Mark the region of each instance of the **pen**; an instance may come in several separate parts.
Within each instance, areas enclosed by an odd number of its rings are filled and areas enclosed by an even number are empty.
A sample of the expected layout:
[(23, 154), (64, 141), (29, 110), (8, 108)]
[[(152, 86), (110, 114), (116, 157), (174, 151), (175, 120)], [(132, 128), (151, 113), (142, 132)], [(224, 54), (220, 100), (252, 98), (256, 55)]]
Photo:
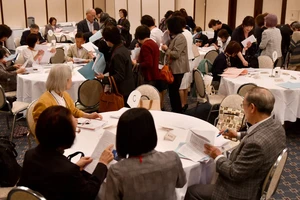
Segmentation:
[[(228, 131), (228, 129), (226, 129), (223, 133), (227, 133)], [(218, 137), (222, 135), (222, 133), (219, 133), (217, 136)]]

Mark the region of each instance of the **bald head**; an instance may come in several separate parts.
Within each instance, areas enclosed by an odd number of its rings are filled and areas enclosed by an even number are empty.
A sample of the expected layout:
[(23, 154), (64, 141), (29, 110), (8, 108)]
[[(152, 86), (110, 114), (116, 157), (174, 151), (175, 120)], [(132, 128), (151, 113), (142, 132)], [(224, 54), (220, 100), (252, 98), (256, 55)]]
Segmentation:
[(261, 87), (255, 87), (250, 90), (247, 93), (245, 97), (245, 99), (248, 103), (252, 103), (255, 105), (258, 112), (264, 114), (271, 115), (272, 111), (274, 107), (275, 99), (273, 95), (268, 89)]
[(92, 23), (94, 20), (96, 15), (96, 11), (92, 8), (88, 9), (86, 11), (86, 19)]

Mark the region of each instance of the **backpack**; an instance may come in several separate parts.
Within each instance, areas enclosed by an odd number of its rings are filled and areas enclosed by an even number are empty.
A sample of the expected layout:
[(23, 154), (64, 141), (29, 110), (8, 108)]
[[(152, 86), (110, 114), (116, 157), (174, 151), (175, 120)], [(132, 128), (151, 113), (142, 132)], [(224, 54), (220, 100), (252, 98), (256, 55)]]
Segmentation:
[(204, 75), (206, 74), (210, 74), (212, 72), (212, 68), (213, 64), (208, 60), (207, 59), (203, 59), (199, 64), (197, 69)]
[(21, 172), (21, 167), (17, 162), (16, 158), (18, 154), (17, 153), (15, 149), (15, 144), (4, 137), (1, 137), (0, 140), (0, 187), (10, 187), (15, 186), (17, 182), (19, 179)]

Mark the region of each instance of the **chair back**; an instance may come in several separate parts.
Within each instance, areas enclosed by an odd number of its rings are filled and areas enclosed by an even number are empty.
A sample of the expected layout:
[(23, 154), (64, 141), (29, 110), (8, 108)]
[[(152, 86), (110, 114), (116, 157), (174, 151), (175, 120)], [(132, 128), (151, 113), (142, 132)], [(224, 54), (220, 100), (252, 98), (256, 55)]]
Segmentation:
[(270, 68), (272, 69), (274, 64), (273, 63), (272, 59), (268, 56), (266, 56), (262, 55), (258, 57), (258, 62), (259, 68)]
[(8, 193), (15, 187), (0, 187), (0, 200), (4, 200), (7, 199)]
[(35, 137), (35, 124), (33, 116), (33, 110), (37, 102), (37, 100), (33, 100), (35, 101), (32, 101), (29, 105), (27, 109), (26, 115), (26, 119), (29, 130), (31, 134)]
[(91, 108), (97, 106), (99, 103), (101, 93), (103, 93), (103, 87), (100, 81), (95, 79), (91, 80), (87, 80), (85, 81), (79, 86), (78, 91), (78, 102), (85, 107)]
[[(140, 92), (142, 96), (140, 102), (139, 107), (142, 107), (151, 110), (161, 110), (160, 99), (159, 91), (153, 86), (148, 84), (143, 84), (136, 88), (136, 90)], [(149, 100), (151, 101), (148, 101)]]
[(288, 156), (288, 152), (286, 147), (280, 154), (274, 164), (271, 168), (264, 181), (262, 189), (262, 193), (261, 200), (265, 200), (270, 199), (276, 190), (280, 180), (281, 175), (285, 165)]
[(20, 43), (20, 38), (19, 37), (14, 39), (14, 43), (16, 48), (22, 45)]
[(206, 96), (205, 86), (204, 81), (202, 75), (200, 71), (196, 69), (195, 71), (194, 69), (193, 75), (195, 83), (195, 85), (197, 93), (201, 98), (205, 98)]
[(7, 104), (6, 95), (5, 97), (5, 92), (2, 86), (0, 84), (0, 109), (1, 109)]
[(55, 35), (53, 34), (51, 37), (48, 33), (47, 35), (47, 42), (50, 43), (51, 43), (52, 39), (53, 40), (57, 41), (57, 39)]
[(54, 64), (59, 63), (63, 63), (65, 62), (65, 58), (64, 49), (62, 48), (56, 48), (56, 52), (54, 56), (52, 58), (51, 56), (50, 63)]
[(204, 59), (206, 59), (210, 61), (210, 63), (212, 63), (213, 65), (214, 61), (218, 55), (219, 54), (216, 50), (212, 50), (208, 52), (207, 52), (205, 56), (204, 55)]
[(18, 187), (13, 188), (8, 194), (7, 200), (22, 200), (20, 199), (29, 200), (46, 200), (41, 194), (30, 189), (26, 187), (22, 186), (18, 186)]
[(246, 93), (251, 89), (255, 87), (257, 87), (257, 85), (253, 83), (248, 83), (241, 85), (238, 89), (237, 94), (243, 97), (245, 97)]

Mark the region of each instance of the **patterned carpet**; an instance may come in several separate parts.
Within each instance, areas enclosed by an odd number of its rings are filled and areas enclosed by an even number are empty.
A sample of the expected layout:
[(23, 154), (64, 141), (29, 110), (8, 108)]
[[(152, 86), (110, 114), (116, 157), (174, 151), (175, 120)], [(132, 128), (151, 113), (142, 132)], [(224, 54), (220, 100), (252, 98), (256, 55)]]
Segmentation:
[[(288, 159), (286, 165), (282, 174), (280, 183), (276, 192), (273, 196), (272, 200), (300, 200), (300, 128), (299, 130), (300, 123), (300, 119), (296, 123), (292, 123), (286, 126), (287, 142), (289, 153)], [(195, 112), (196, 99), (190, 97), (188, 101), (189, 107), (185, 114), (197, 117), (201, 119), (206, 120), (207, 115), (209, 110), (209, 104), (201, 104)], [(16, 145), (16, 149), (18, 153), (17, 162), (22, 165), (24, 154), (28, 148), (28, 141), (26, 136), (18, 138), (14, 138), (13, 141)], [(0, 113), (0, 135), (7, 135), (11, 132), (7, 129), (5, 117), (4, 115)], [(164, 108), (166, 111), (170, 111), (169, 98), (168, 100), (168, 96), (165, 100)], [(21, 119), (17, 124), (17, 126), (27, 126), (25, 119)], [(213, 113), (210, 118), (210, 123), (213, 123), (214, 118), (217, 116), (217, 113)], [(35, 141), (31, 137), (32, 145), (34, 146), (36, 145)]]

